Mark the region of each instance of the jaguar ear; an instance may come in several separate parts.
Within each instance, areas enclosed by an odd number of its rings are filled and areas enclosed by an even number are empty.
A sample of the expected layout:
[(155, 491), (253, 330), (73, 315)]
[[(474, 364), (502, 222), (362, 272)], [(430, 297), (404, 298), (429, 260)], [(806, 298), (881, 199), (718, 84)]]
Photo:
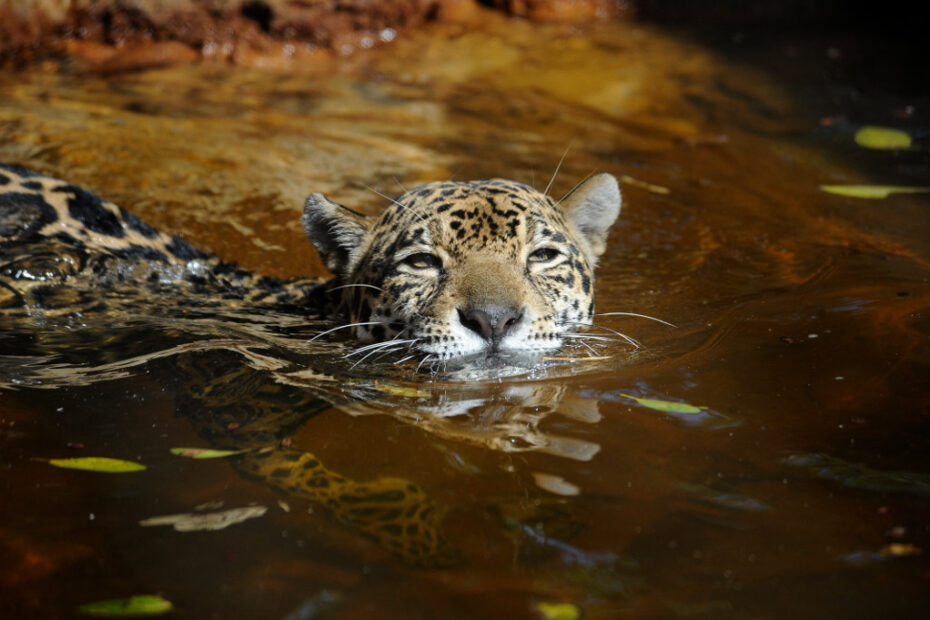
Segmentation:
[(313, 193), (306, 201), (302, 219), (305, 233), (317, 249), (328, 269), (338, 276), (345, 276), (349, 266), (351, 254), (362, 242), (369, 229), (364, 222), (364, 215), (329, 200), (320, 193)]
[(582, 234), (587, 241), (595, 258), (603, 254), (606, 248), (606, 239), (610, 228), (619, 216), (622, 199), (617, 180), (610, 174), (602, 173), (593, 176), (580, 184), (564, 198), (560, 202), (568, 218)]

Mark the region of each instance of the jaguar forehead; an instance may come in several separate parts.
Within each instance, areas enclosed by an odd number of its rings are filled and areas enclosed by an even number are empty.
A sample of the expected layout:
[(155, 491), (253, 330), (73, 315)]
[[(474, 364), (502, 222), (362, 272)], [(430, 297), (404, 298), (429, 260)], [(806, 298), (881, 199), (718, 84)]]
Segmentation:
[(485, 249), (513, 246), (535, 237), (539, 222), (565, 223), (560, 210), (550, 198), (523, 184), (502, 180), (465, 182), (435, 182), (416, 188), (399, 197), (382, 216), (381, 223), (395, 229), (406, 229), (412, 231), (402, 236), (401, 242), (404, 246), (419, 243), (427, 246), (444, 239), (443, 245), (462, 251), (477, 247)]
[(446, 181), (429, 183), (413, 189), (398, 197), (388, 210), (395, 212), (414, 212), (421, 217), (430, 216), (435, 214), (440, 215), (461, 206), (463, 201), (482, 200), (492, 200), (494, 204), (511, 204), (518, 210), (522, 211), (531, 208), (530, 200), (536, 198), (540, 204), (554, 205), (551, 199), (527, 185), (501, 179), (463, 182)]

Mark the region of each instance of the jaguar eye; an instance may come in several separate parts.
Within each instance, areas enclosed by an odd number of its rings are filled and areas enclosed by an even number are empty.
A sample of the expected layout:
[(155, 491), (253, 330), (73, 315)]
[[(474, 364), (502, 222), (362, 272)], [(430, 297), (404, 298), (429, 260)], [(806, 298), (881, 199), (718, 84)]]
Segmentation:
[(554, 248), (548, 247), (544, 247), (536, 250), (529, 254), (528, 258), (528, 262), (533, 263), (547, 263), (552, 261), (562, 254), (560, 251)]
[(413, 269), (419, 270), (436, 269), (441, 269), (442, 263), (438, 256), (424, 252), (420, 252), (408, 256), (399, 262)]

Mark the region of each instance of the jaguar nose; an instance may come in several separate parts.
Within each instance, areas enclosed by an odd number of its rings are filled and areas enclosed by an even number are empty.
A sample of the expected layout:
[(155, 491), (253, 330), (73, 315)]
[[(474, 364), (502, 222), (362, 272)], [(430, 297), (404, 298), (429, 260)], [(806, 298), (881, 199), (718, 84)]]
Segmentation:
[(485, 340), (496, 345), (519, 321), (523, 315), (522, 310), (515, 308), (496, 305), (486, 305), (481, 307), (458, 309), (459, 319), (462, 325), (481, 336)]

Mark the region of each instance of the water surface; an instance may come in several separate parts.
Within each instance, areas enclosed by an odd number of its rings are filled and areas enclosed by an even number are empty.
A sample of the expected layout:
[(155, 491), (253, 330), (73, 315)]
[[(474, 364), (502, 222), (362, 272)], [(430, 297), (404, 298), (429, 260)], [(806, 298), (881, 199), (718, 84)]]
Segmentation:
[[(342, 344), (310, 349), (306, 341), (325, 326), (287, 316), (257, 316), (222, 307), (192, 315), (131, 299), (120, 319), (35, 317), (10, 319), (0, 339), (2, 470), (0, 609), (5, 617), (68, 617), (81, 602), (155, 592), (174, 602), (177, 617), (539, 617), (540, 603), (570, 603), (587, 617), (925, 617), (930, 607), (930, 423), (926, 382), (930, 372), (930, 246), (926, 197), (900, 195), (869, 201), (826, 194), (821, 184), (930, 184), (925, 150), (867, 152), (851, 140), (858, 124), (913, 124), (878, 106), (871, 117), (824, 120), (810, 110), (830, 109), (829, 93), (814, 82), (794, 84), (653, 28), (617, 23), (587, 30), (490, 19), (482, 27), (448, 26), (349, 57), (272, 73), (208, 64), (110, 76), (44, 71), (0, 75), (0, 158), (89, 187), (149, 221), (251, 269), (281, 277), (326, 273), (299, 227), (302, 200), (313, 190), (372, 214), (391, 196), (423, 181), (504, 176), (544, 188), (565, 153), (550, 193), (560, 196), (592, 172), (607, 171), (620, 178), (625, 204), (599, 269), (598, 310), (658, 316), (677, 328), (635, 317), (604, 315), (598, 323), (637, 338), (643, 349), (608, 342), (599, 352), (607, 360), (569, 361), (523, 373), (488, 373), (468, 381), (342, 359)], [(438, 543), (413, 551), (418, 536), (380, 537), (321, 496), (287, 490), (252, 470), (263, 448), (275, 458), (308, 453), (354, 484), (410, 484)], [(183, 532), (138, 524), (151, 516), (264, 505), (262, 516), (216, 531)], [(39, 459), (84, 455), (139, 460), (148, 470), (120, 476), (55, 469)], [(170, 454), (178, 446), (250, 449), (246, 456), (198, 461)], [(670, 401), (702, 408), (660, 412), (635, 399)], [(784, 45), (769, 51), (770, 65), (805, 49)]]

